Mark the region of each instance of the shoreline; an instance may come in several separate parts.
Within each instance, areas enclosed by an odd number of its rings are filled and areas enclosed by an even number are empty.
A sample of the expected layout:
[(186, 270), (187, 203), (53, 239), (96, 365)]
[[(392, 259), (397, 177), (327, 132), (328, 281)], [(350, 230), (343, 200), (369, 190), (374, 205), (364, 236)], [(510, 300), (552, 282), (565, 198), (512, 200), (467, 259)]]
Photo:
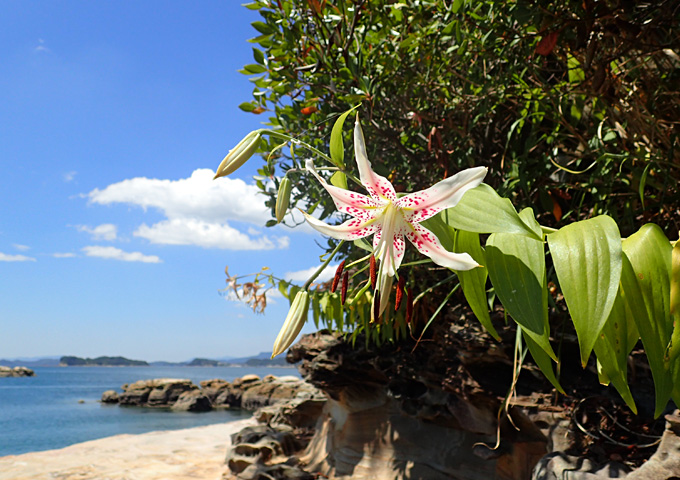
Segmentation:
[(157, 431), (140, 434), (122, 434), (75, 444), (59, 449), (33, 452), (0, 457), (0, 480), (30, 480), (38, 478), (77, 478), (81, 480), (95, 480), (103, 478), (110, 480), (175, 480), (193, 478), (219, 479), (227, 468), (225, 461), (227, 449), (231, 444), (231, 435), (256, 422), (254, 417), (230, 422), (176, 430)]

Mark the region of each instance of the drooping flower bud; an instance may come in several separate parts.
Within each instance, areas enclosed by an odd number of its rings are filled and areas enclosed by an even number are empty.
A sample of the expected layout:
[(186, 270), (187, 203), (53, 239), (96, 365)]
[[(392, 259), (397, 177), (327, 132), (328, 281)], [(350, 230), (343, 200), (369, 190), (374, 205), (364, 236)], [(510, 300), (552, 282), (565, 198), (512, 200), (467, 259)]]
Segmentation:
[(261, 135), (261, 131), (257, 130), (247, 135), (227, 154), (218, 167), (214, 179), (231, 174), (239, 168), (256, 152), (260, 145)]
[(412, 322), (413, 318), (413, 309), (414, 305), (413, 292), (411, 288), (407, 288), (407, 296), (406, 319), (406, 323), (409, 324)]
[(349, 273), (350, 272), (346, 271), (343, 274), (342, 280), (341, 295), (341, 304), (344, 306), (346, 300), (349, 278)]
[(369, 266), (369, 273), (371, 285), (371, 287), (374, 291), (376, 289), (377, 275), (376, 264), (376, 260), (374, 255), (370, 255)]
[(401, 275), (399, 278), (396, 294), (395, 305), (395, 312), (399, 310), (402, 301), (406, 278), (405, 275)]
[(275, 209), (275, 214), (277, 222), (280, 223), (283, 219), (288, 209), (291, 193), (291, 183), (287, 176), (284, 176), (279, 185)]
[(331, 288), (331, 293), (334, 293), (336, 290), (344, 269), (345, 261), (344, 259), (338, 266), (335, 273)]
[(282, 327), (274, 343), (272, 357), (273, 358), (283, 352), (293, 343), (307, 319), (309, 304), (309, 296), (308, 292), (304, 290), (300, 290), (296, 295), (291, 305), (290, 309)]

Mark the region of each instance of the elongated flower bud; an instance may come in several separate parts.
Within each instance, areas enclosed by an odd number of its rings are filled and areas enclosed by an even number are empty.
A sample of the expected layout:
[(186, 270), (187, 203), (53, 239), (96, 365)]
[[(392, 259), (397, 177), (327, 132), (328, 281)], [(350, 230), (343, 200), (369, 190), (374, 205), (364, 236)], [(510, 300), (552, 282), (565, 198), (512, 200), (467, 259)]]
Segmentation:
[(219, 165), (214, 179), (231, 174), (239, 168), (256, 152), (260, 145), (261, 135), (261, 131), (257, 130), (247, 135), (231, 150), (229, 152)]
[(345, 261), (343, 260), (338, 266), (335, 273), (331, 288), (331, 293), (334, 293), (336, 290), (342, 274), (344, 269)]
[(274, 343), (272, 357), (273, 358), (283, 352), (293, 343), (307, 319), (309, 304), (309, 296), (308, 292), (304, 290), (300, 290), (296, 295), (291, 305), (290, 309), (282, 327)]
[(279, 185), (279, 188), (277, 196), (275, 211), (276, 220), (280, 223), (285, 215), (288, 209), (291, 193), (291, 183), (287, 176), (284, 176)]
[(349, 278), (349, 273), (350, 272), (346, 271), (343, 274), (342, 280), (341, 295), (341, 304), (344, 306), (346, 300)]
[(371, 285), (371, 287), (374, 291), (376, 288), (377, 275), (376, 264), (376, 260), (374, 255), (370, 255), (369, 268), (369, 273)]
[(372, 308), (371, 313), (371, 323), (380, 323), (380, 311), (381, 307), (380, 303), (380, 292), (376, 289), (374, 292), (373, 299), (371, 307)]
[(413, 292), (411, 288), (407, 288), (407, 296), (406, 319), (406, 323), (409, 324), (412, 322), (413, 318), (413, 306), (414, 308), (413, 299)]
[(395, 312), (399, 310), (402, 300), (403, 294), (406, 278), (403, 274), (399, 278), (396, 294), (395, 305)]

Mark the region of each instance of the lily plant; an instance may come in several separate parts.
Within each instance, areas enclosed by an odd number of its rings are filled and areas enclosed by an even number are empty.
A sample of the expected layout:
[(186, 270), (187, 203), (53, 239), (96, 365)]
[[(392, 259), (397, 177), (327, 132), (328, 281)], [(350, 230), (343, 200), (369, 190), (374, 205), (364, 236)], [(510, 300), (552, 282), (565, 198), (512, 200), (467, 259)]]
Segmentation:
[(373, 235), (373, 254), (379, 262), (379, 270), (372, 314), (379, 317), (386, 308), (394, 277), (403, 259), (406, 245), (404, 238), (408, 239), (420, 253), (427, 256), (438, 265), (459, 271), (466, 271), (479, 266), (468, 253), (454, 253), (445, 249), (437, 237), (420, 223), (446, 209), (453, 207), (460, 201), (466, 191), (480, 185), (487, 172), (486, 166), (467, 169), (447, 178), (424, 190), (398, 197), (391, 182), (374, 171), (368, 158), (362, 129), (357, 116), (354, 131), (355, 155), (361, 184), (368, 190), (366, 195), (331, 185), (316, 172), (312, 159), (307, 161), (306, 168), (312, 173), (331, 196), (339, 212), (353, 217), (340, 225), (330, 225), (303, 212), (308, 223), (320, 233), (341, 240), (354, 240)]

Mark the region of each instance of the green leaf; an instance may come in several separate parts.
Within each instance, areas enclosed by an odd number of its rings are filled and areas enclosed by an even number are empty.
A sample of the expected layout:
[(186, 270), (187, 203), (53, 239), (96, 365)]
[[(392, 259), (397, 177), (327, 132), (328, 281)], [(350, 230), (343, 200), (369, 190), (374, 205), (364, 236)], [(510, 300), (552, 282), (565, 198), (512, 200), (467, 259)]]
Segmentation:
[(549, 341), (547, 285), (544, 248), (543, 242), (526, 236), (503, 233), (493, 233), (488, 239), (485, 252), (487, 269), (496, 293), (509, 315), (523, 328), (524, 332), (546, 352), (553, 360), (558, 361)]
[(537, 238), (542, 239), (542, 230), (540, 225), (536, 219), (532, 208), (526, 207), (518, 214), (523, 223), (533, 231)]
[(486, 184), (480, 184), (479, 186), (466, 192), (458, 204), (454, 207), (448, 210), (447, 218), (449, 225), (457, 229), (478, 233), (516, 233), (538, 239), (543, 239), (533, 229), (527, 226), (517, 213), (510, 200), (499, 196), (494, 189)]
[(667, 348), (666, 358), (669, 363), (675, 360), (680, 352), (680, 242), (676, 242), (672, 252), (671, 284), (670, 285), (670, 312), (673, 328), (671, 339)]
[(248, 102), (243, 102), (237, 107), (243, 111), (248, 112), (252, 112), (256, 107), (252, 103)]
[[(500, 337), (492, 324), (487, 303), (486, 284), (488, 273), (487, 268), (483, 266), (466, 271), (455, 271), (458, 277), (465, 296), (473, 312), (477, 318), (484, 327), (496, 340), (500, 341)], [(479, 234), (458, 230), (455, 235), (455, 247), (454, 251), (458, 253), (466, 252), (471, 255), (474, 260), (482, 266), (486, 263), (484, 252), (481, 247), (479, 238)]]
[(617, 295), (621, 274), (622, 251), (620, 234), (615, 221), (609, 216), (599, 216), (594, 218), (570, 224), (547, 236), (548, 243), (559, 283), (577, 333), (581, 355), (581, 362), (584, 369), (599, 334), (608, 318)]
[(337, 171), (331, 176), (330, 181), (330, 183), (335, 186), (344, 189), (348, 189), (347, 179), (346, 175), (342, 172), (341, 171)]
[[(594, 345), (594, 349), (598, 362), (598, 373), (602, 384), (612, 383), (631, 410), (637, 414), (637, 410), (627, 380), (628, 355), (634, 346), (639, 335), (632, 314), (626, 303), (623, 290), (619, 285), (618, 293), (609, 316)], [(633, 269), (626, 260), (626, 268)], [(636, 340), (631, 341), (632, 337)]]
[(558, 381), (555, 375), (550, 357), (542, 347), (534, 341), (532, 336), (522, 327), (517, 327), (522, 329), (523, 337), (534, 360), (545, 376), (560, 393), (565, 393)]
[(331, 133), (329, 145), (330, 155), (335, 165), (342, 169), (344, 166), (344, 148), (342, 134), (344, 122), (348, 115), (360, 105), (356, 105), (356, 106), (345, 112), (338, 117), (333, 126)]
[(362, 238), (352, 241), (355, 246), (364, 250), (372, 253), (373, 251), (372, 245), (367, 241), (363, 238)]
[(463, 4), (464, 4), (464, 0), (454, 0), (453, 5), (452, 3), (451, 9), (453, 13), (458, 13), (458, 12)]
[(671, 338), (672, 328), (670, 317), (670, 280), (672, 247), (658, 225), (646, 224), (640, 230), (623, 241), (623, 250), (632, 267), (632, 275), (623, 270), (622, 283), (628, 305), (631, 309), (645, 349), (654, 380), (656, 400), (655, 405), (655, 416), (659, 416), (665, 408), (673, 390), (673, 376), (664, 361), (665, 350)]
[(243, 67), (244, 70), (250, 74), (258, 74), (263, 73), (267, 71), (267, 69), (265, 66), (258, 64), (248, 64)]
[(262, 51), (258, 49), (253, 47), (253, 57), (255, 61), (259, 64), (260, 64), (264, 65), (265, 61), (265, 57), (263, 52)]
[(256, 30), (262, 34), (270, 34), (274, 32), (274, 30), (272, 27), (261, 21), (255, 21), (257, 22), (252, 22), (251, 24)]

